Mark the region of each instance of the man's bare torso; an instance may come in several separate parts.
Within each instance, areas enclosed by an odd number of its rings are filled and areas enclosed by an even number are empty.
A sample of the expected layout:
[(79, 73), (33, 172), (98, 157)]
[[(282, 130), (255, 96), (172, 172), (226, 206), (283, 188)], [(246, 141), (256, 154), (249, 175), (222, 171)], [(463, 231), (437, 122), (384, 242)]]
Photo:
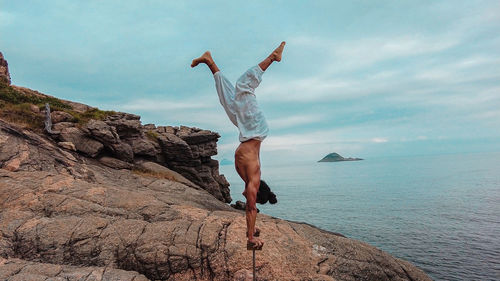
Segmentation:
[(238, 173), (244, 182), (248, 184), (250, 180), (258, 180), (260, 183), (260, 156), (259, 158), (261, 141), (256, 139), (251, 139), (251, 140), (241, 143), (235, 152), (235, 166)]

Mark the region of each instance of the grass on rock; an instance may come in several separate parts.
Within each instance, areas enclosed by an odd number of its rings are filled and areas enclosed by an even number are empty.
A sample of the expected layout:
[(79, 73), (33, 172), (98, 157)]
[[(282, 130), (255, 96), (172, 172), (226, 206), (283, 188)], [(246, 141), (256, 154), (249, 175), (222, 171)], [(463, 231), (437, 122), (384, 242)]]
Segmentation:
[(10, 122), (18, 124), (26, 128), (41, 132), (44, 127), (44, 117), (43, 113), (37, 113), (31, 109), (31, 104), (36, 106), (43, 111), (47, 102), (50, 106), (51, 111), (63, 111), (72, 115), (74, 119), (72, 121), (81, 125), (85, 124), (91, 119), (102, 120), (111, 115), (116, 114), (116, 111), (104, 111), (97, 108), (92, 108), (84, 112), (78, 112), (72, 109), (70, 105), (59, 99), (41, 94), (39, 95), (30, 92), (30, 90), (23, 91), (9, 85), (4, 81), (0, 81), (0, 118), (4, 119)]

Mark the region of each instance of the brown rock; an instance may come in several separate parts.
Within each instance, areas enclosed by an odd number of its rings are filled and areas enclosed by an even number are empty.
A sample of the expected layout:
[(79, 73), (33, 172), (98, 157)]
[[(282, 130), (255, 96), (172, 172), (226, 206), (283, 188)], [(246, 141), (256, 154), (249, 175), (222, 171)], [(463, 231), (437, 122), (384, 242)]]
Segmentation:
[(145, 276), (136, 272), (103, 267), (82, 267), (67, 265), (61, 265), (46, 263), (42, 263), (32, 262), (15, 258), (11, 258), (7, 259), (0, 257), (0, 280), (23, 281), (38, 281), (42, 280), (53, 281), (76, 281), (80, 280), (125, 281), (150, 281)]
[(91, 119), (87, 122), (86, 127), (94, 138), (102, 142), (103, 144), (108, 145), (115, 144), (120, 142), (120, 139), (114, 127), (110, 126), (104, 122), (103, 121)]
[(142, 170), (151, 172), (153, 174), (159, 175), (171, 180), (185, 184), (192, 187), (197, 187), (195, 184), (190, 181), (180, 174), (176, 172), (169, 169), (168, 168), (156, 163), (148, 161), (141, 161), (137, 163), (137, 165)]
[(62, 131), (64, 128), (75, 127), (75, 123), (71, 122), (58, 122), (60, 123), (53, 124), (52, 129), (54, 131)]
[(2, 53), (0, 51), (0, 80), (10, 85), (11, 81), (11, 80), (8, 68), (8, 64), (6, 60), (4, 58)]
[(161, 147), (162, 151), (165, 156), (167, 160), (184, 161), (188, 161), (194, 159), (191, 149), (187, 143), (176, 135), (168, 133), (165, 133), (158, 136), (158, 140)]
[(51, 115), (51, 119), (53, 124), (61, 122), (70, 122), (74, 120), (74, 117), (70, 114), (66, 112), (62, 111), (52, 111), (50, 115)]
[(40, 113), (40, 108), (37, 106), (33, 104), (30, 104), (30, 110), (35, 113)]
[(115, 127), (118, 134), (121, 138), (134, 137), (141, 135), (141, 127), (140, 116), (132, 114), (124, 113), (119, 113), (114, 115), (108, 116), (105, 120), (106, 124)]
[(158, 126), (156, 129), (157, 132), (161, 134), (162, 133), (176, 134), (178, 127), (166, 126)]
[(153, 124), (145, 124), (144, 126), (143, 124), (143, 129), (146, 130), (155, 130), (156, 128), (157, 127)]
[(104, 157), (99, 158), (99, 162), (105, 165), (106, 166), (116, 169), (131, 169), (133, 168), (133, 164), (128, 163), (112, 157), (102, 156)]
[(125, 140), (132, 148), (135, 155), (140, 155), (153, 157), (161, 153), (161, 150), (159, 145), (158, 142), (151, 140), (144, 136), (140, 137), (129, 138)]
[(71, 142), (58, 142), (57, 144), (61, 147), (69, 150), (76, 151), (76, 149), (75, 145)]
[[(244, 214), (217, 200), (206, 191), (163, 178), (144, 176), (125, 169), (118, 170), (107, 167), (92, 159), (78, 156), (72, 159), (48, 139), (0, 121), (0, 194), (0, 258), (0, 279), (17, 280), (231, 280), (246, 277), (251, 269), (251, 252), (246, 250), (246, 222)], [(257, 276), (260, 280), (431, 280), (421, 270), (367, 244), (304, 224), (286, 221), (259, 214), (257, 220), (265, 246), (256, 256)], [(18, 169), (5, 169), (6, 165), (14, 161)]]
[(91, 157), (95, 157), (101, 152), (104, 147), (103, 144), (91, 138), (80, 129), (76, 127), (69, 127), (61, 130), (60, 137), (62, 141), (67, 142), (72, 142), (75, 146), (76, 150), (86, 154)]

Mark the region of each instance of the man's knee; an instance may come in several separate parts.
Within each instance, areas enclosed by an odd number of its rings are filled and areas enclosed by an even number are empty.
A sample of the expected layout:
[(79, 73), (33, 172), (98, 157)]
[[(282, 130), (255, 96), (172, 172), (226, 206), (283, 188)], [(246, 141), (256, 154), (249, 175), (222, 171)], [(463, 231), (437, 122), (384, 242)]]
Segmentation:
[(260, 81), (255, 75), (254, 75), (248, 71), (245, 73), (240, 77), (238, 79), (235, 86), (236, 90), (237, 93), (241, 93), (246, 92), (253, 93), (255, 88), (259, 87)]

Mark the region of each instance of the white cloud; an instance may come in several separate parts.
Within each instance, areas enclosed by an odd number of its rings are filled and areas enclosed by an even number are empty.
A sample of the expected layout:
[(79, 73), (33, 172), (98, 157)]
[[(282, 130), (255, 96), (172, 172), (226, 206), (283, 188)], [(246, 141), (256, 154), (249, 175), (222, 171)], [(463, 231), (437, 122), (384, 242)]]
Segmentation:
[(384, 143), (388, 142), (388, 139), (387, 138), (375, 137), (376, 138), (372, 138), (371, 141), (375, 143)]
[(137, 99), (115, 106), (121, 110), (129, 110), (133, 111), (135, 110), (158, 111), (162, 111), (176, 109), (174, 110), (195, 109), (201, 109), (213, 107), (209, 104), (198, 101), (174, 101), (163, 99), (160, 100), (156, 99)]
[(309, 115), (297, 115), (289, 116), (281, 118), (268, 120), (269, 126), (273, 129), (281, 129), (297, 127), (301, 127), (304, 125), (314, 123), (322, 120), (325, 116), (322, 114), (311, 114)]
[(289, 40), (294, 44), (302, 45), (304, 52), (309, 52), (323, 54), (318, 56), (318, 61), (311, 63), (316, 63), (319, 67), (323, 67), (325, 76), (328, 76), (336, 73), (355, 70), (362, 67), (366, 67), (381, 61), (412, 56), (439, 52), (450, 48), (460, 43), (461, 39), (460, 34), (451, 34), (447, 36), (426, 35), (422, 34), (417, 34), (410, 36), (383, 36), (342, 41), (319, 37), (300, 36)]

